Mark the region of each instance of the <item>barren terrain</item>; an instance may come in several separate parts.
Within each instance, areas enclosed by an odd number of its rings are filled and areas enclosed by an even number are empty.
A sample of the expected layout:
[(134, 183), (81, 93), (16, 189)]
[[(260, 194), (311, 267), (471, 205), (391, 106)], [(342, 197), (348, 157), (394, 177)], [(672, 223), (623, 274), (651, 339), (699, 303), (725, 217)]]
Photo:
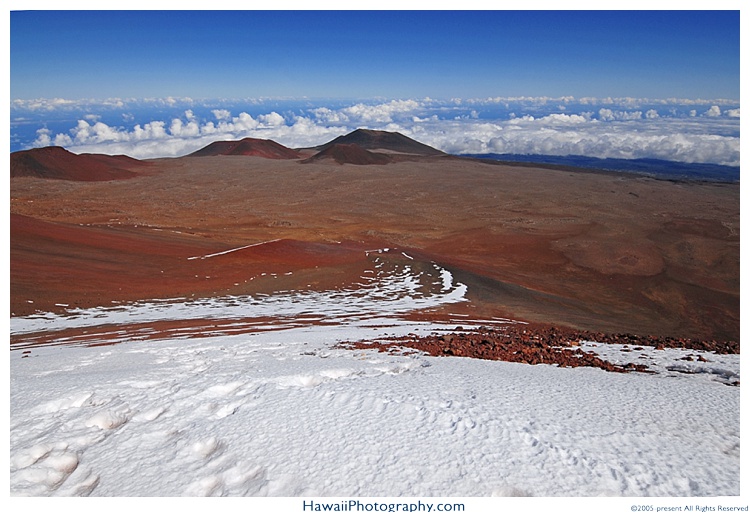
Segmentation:
[(311, 158), (316, 150), (300, 150), (298, 159), (277, 159), (243, 155), (171, 158), (139, 162), (119, 157), (117, 179), (106, 182), (19, 175), (11, 177), (11, 316), (157, 298), (269, 293), (280, 290), (325, 290), (352, 283), (367, 265), (366, 251), (387, 247), (404, 251), (417, 260), (439, 263), (468, 287), (467, 300), (426, 314), (435, 316), (450, 313), (488, 319), (494, 315), (594, 331), (727, 340), (739, 340), (739, 185), (658, 180), (632, 175), (502, 165), (442, 155), (409, 154), (409, 147), (328, 146), (329, 158)]
[(10, 491), (13, 496), (418, 496), (739, 496), (740, 488), (739, 185), (667, 181), (629, 175), (493, 163), (445, 155), (393, 134), (361, 130), (322, 147), (293, 150), (257, 138), (217, 143), (186, 157), (139, 162), (119, 156), (75, 155), (57, 147), (11, 154)]

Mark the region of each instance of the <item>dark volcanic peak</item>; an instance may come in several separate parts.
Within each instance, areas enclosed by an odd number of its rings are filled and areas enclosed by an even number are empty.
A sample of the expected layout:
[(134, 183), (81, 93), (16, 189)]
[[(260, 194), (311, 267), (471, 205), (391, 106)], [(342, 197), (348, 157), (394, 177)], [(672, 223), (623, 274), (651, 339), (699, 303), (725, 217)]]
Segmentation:
[(302, 163), (312, 163), (321, 161), (332, 160), (339, 164), (370, 165), (381, 165), (390, 163), (396, 160), (391, 156), (386, 154), (371, 152), (357, 144), (347, 144), (337, 143), (335, 144), (326, 144), (327, 147), (313, 156), (302, 161)]
[(79, 181), (106, 181), (133, 178), (137, 174), (129, 169), (146, 164), (135, 159), (123, 155), (113, 156), (97, 154), (74, 154), (61, 147), (50, 146), (11, 153), (10, 158), (10, 171), (11, 177), (33, 177)]
[(335, 144), (356, 144), (361, 147), (368, 150), (383, 150), (422, 156), (435, 156), (446, 155), (443, 152), (414, 140), (400, 133), (375, 130), (362, 129), (358, 129), (346, 135), (341, 136), (326, 144), (315, 148), (319, 150), (324, 150)]
[(300, 158), (300, 154), (296, 151), (271, 140), (250, 138), (243, 138), (245, 139), (232, 141), (217, 141), (187, 156), (207, 156), (230, 155), (253, 156), (272, 159), (295, 159)]

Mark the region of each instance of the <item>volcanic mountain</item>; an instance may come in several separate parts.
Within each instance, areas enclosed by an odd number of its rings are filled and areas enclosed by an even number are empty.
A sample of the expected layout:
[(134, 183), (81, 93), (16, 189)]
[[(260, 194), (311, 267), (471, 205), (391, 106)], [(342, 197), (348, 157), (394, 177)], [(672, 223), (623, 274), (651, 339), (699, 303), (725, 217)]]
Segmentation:
[(127, 179), (138, 175), (130, 169), (145, 164), (141, 161), (122, 155), (113, 156), (94, 154), (74, 154), (61, 147), (51, 146), (15, 152), (10, 154), (10, 177), (21, 177), (25, 176), (76, 181), (105, 181)]
[(302, 163), (308, 163), (323, 162), (328, 160), (332, 160), (339, 164), (370, 165), (381, 165), (390, 163), (396, 161), (395, 157), (388, 154), (369, 151), (356, 144), (344, 144), (340, 143), (330, 145), (310, 158), (303, 160)]
[(231, 155), (254, 156), (271, 159), (296, 159), (300, 157), (299, 153), (276, 142), (271, 140), (250, 138), (245, 138), (238, 141), (217, 141), (187, 156), (208, 156)]
[(335, 145), (350, 144), (355, 144), (361, 148), (368, 150), (374, 150), (401, 153), (424, 156), (442, 156), (446, 153), (414, 140), (400, 133), (375, 130), (358, 129), (346, 135), (340, 136), (326, 144), (313, 148), (319, 151), (324, 151)]

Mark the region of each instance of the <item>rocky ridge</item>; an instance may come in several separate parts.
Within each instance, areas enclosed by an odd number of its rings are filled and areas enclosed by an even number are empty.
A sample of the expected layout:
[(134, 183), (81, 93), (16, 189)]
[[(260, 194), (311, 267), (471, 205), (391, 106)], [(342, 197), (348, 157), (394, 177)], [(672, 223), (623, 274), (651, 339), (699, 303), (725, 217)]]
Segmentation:
[(610, 344), (623, 344), (630, 350), (642, 350), (642, 346), (650, 346), (660, 350), (667, 348), (682, 348), (700, 351), (708, 351), (720, 354), (739, 354), (739, 342), (722, 342), (671, 337), (641, 336), (629, 334), (609, 334), (598, 332), (582, 331), (556, 326), (514, 323), (495, 328), (480, 327), (475, 329), (465, 329), (458, 325), (453, 332), (444, 334), (434, 333), (424, 336), (413, 334), (383, 338), (373, 341), (342, 342), (341, 347), (349, 349), (376, 349), (380, 352), (399, 352), (405, 349), (417, 350), (433, 356), (445, 356), (464, 357), (530, 364), (551, 364), (563, 367), (576, 367), (583, 366), (594, 367), (613, 372), (648, 372), (647, 366), (630, 363), (623, 365), (615, 365), (581, 349), (581, 343), (586, 341)]

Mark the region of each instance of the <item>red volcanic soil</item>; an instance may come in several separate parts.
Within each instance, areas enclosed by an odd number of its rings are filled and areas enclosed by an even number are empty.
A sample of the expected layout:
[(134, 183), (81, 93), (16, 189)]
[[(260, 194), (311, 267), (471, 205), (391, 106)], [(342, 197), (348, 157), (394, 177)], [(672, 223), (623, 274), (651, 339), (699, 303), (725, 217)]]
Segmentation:
[(10, 214), (11, 239), (12, 315), (26, 315), (38, 310), (51, 311), (61, 309), (56, 304), (62, 303), (74, 307), (91, 307), (118, 301), (133, 301), (146, 298), (167, 298), (264, 292), (269, 294), (280, 287), (288, 289), (327, 289), (348, 281), (350, 275), (360, 275), (367, 262), (365, 253), (359, 247), (343, 244), (331, 244), (285, 240), (272, 240), (243, 248), (229, 247), (225, 244), (189, 234), (152, 229), (138, 229), (132, 226), (82, 226), (43, 221), (23, 215)]
[(105, 181), (127, 179), (138, 175), (130, 169), (147, 164), (123, 155), (114, 156), (91, 154), (76, 155), (60, 147), (50, 146), (11, 153), (10, 158), (10, 165), (11, 177), (34, 177), (78, 181)]
[(328, 143), (317, 147), (318, 151), (323, 151), (335, 145), (346, 144), (355, 144), (365, 149), (372, 150), (383, 150), (425, 156), (437, 156), (446, 155), (443, 152), (405, 136), (397, 132), (391, 132), (375, 130), (359, 129), (346, 135), (340, 136)]
[[(10, 291), (12, 316), (59, 309), (56, 303), (84, 306), (109, 305), (111, 301), (265, 293), (283, 290), (328, 289), (356, 281), (369, 264), (364, 251), (386, 247), (409, 254), (421, 263), (435, 262), (468, 287), (466, 302), (450, 306), (450, 311), (480, 318), (499, 316), (596, 332), (739, 341), (739, 184), (663, 181), (623, 174), (590, 173), (485, 163), (469, 159), (415, 157), (419, 142), (397, 143), (403, 136), (360, 130), (343, 146), (334, 143), (325, 148), (348, 163), (372, 162), (373, 154), (394, 159), (371, 172), (361, 163), (363, 172), (338, 172), (330, 166), (333, 156), (298, 165), (300, 161), (227, 155), (220, 158), (174, 158), (149, 161), (147, 171), (134, 167), (135, 179), (111, 181), (74, 181), (13, 174), (11, 181)], [(125, 158), (67, 154), (87, 162), (125, 164)], [(387, 147), (364, 147), (379, 137)], [(58, 148), (47, 148), (47, 152), (68, 153)]]
[(332, 160), (339, 164), (370, 165), (382, 165), (390, 163), (396, 160), (392, 156), (385, 154), (372, 152), (367, 150), (356, 144), (333, 144), (311, 157), (302, 161), (301, 163), (310, 163), (323, 162)]
[(237, 141), (217, 141), (187, 156), (207, 156), (230, 155), (255, 156), (264, 158), (275, 159), (295, 159), (300, 158), (300, 154), (296, 151), (271, 140), (247, 138)]

